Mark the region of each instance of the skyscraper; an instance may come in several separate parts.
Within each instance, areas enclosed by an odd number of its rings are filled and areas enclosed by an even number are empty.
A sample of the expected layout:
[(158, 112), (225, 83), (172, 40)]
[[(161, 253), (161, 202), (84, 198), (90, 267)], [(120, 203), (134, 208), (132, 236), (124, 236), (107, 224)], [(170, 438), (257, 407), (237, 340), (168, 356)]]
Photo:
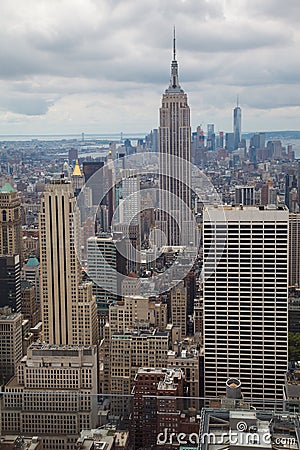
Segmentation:
[(117, 256), (116, 242), (111, 235), (102, 235), (100, 236), (93, 236), (87, 239), (87, 253), (88, 275), (93, 282), (93, 292), (96, 299), (100, 336), (103, 336), (103, 328), (108, 318), (108, 312), (109, 304), (117, 300)]
[(78, 194), (84, 185), (84, 176), (81, 171), (79, 165), (78, 159), (76, 159), (76, 161), (73, 173), (72, 172), (71, 178), (75, 194), (78, 195)]
[(241, 140), (241, 107), (240, 109), (238, 102), (238, 98), (237, 100), (237, 105), (234, 109), (233, 117), (234, 139), (234, 149), (237, 149)]
[[(102, 197), (103, 193), (103, 182), (104, 184), (102, 172), (100, 171), (104, 166), (104, 161), (83, 161), (83, 172), (86, 184), (88, 181), (88, 187), (92, 189), (92, 202), (94, 206), (99, 206), (99, 201)], [(90, 180), (91, 177), (98, 172), (98, 174)]]
[(21, 313), (13, 313), (9, 307), (0, 308), (0, 384), (1, 386), (8, 381), (14, 374), (17, 368), (17, 364), (23, 356), (22, 351), (22, 324), (23, 318)]
[(140, 219), (139, 214), (141, 210), (140, 200), (140, 178), (134, 169), (126, 169), (122, 171), (122, 201), (119, 202), (119, 222), (130, 224), (140, 224)]
[(299, 290), (300, 288), (300, 214), (290, 214), (289, 219), (289, 287)]
[(184, 285), (183, 280), (170, 290), (171, 302), (170, 300), (171, 308), (171, 312), (172, 324), (179, 327), (181, 331), (181, 337), (185, 337), (187, 333), (187, 289)]
[(288, 356), (287, 329), (288, 313), (287, 309), (288, 291), (288, 213), (287, 208), (272, 205), (265, 207), (238, 207), (230, 206), (206, 208), (204, 212), (203, 241), (205, 258), (204, 267), (204, 339), (205, 361), (205, 393), (207, 397), (216, 397), (225, 394), (225, 383), (228, 378), (236, 377), (242, 381), (244, 397), (255, 399), (261, 403), (265, 400), (271, 403), (275, 400), (282, 400), (282, 387), (284, 383)]
[(234, 133), (226, 133), (225, 136), (225, 146), (226, 150), (230, 151), (231, 153), (234, 149)]
[(0, 256), (0, 307), (9, 306), (13, 312), (21, 312), (21, 297), (20, 274), (20, 257), (18, 254), (12, 255)]
[(239, 205), (241, 204), (245, 206), (248, 206), (255, 205), (255, 187), (253, 186), (236, 186), (235, 189), (235, 204)]
[[(170, 84), (163, 95), (160, 111), (159, 141), (160, 167), (160, 207), (161, 211), (160, 220), (160, 227), (165, 234), (168, 245), (177, 245), (182, 244), (182, 239), (180, 235), (183, 230), (183, 223), (187, 220), (182, 209), (182, 201), (186, 204), (187, 208), (191, 209), (190, 174), (189, 164), (190, 160), (190, 146), (191, 140), (190, 117), (190, 110), (187, 99), (187, 95), (180, 86), (178, 76), (178, 64), (176, 59), (175, 32), (174, 29), (173, 50), (173, 59), (171, 65), (171, 75)], [(181, 158), (177, 162), (176, 157)]]
[(0, 189), (0, 254), (7, 255), (17, 254), (22, 256), (22, 229), (20, 207), (20, 200), (16, 191), (8, 182)]
[(7, 182), (0, 190), (0, 306), (9, 306), (15, 312), (21, 312), (21, 306), (20, 273), (22, 262), (22, 255), (23, 251), (22, 238), (22, 229), (20, 205), (20, 199), (15, 189)]
[(41, 282), (40, 286), (44, 341), (50, 344), (88, 345), (97, 343), (97, 316), (95, 299), (92, 295), (92, 283), (82, 283), (81, 266), (76, 251), (79, 247), (79, 213), (73, 191), (72, 183), (68, 182), (62, 176), (54, 179), (46, 187), (39, 217), (40, 234), (41, 276)]
[(208, 124), (207, 127), (207, 149), (210, 150), (214, 150), (215, 148), (215, 129), (214, 124)]

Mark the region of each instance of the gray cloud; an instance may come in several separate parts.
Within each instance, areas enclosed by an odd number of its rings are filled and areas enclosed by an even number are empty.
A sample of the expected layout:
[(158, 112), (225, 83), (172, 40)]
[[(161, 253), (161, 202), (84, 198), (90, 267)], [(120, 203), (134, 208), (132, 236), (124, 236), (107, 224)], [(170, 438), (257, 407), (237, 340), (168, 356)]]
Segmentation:
[(289, 0), (288, 2), (284, 2), (281, 0), (264, 0), (263, 2), (259, 0), (246, 0), (245, 8), (246, 8), (248, 13), (256, 17), (258, 16), (263, 19), (269, 19), (282, 23), (282, 21), (294, 22), (295, 24), (299, 24), (300, 10), (300, 4), (298, 0)]
[(43, 115), (47, 113), (50, 107), (53, 102), (44, 99), (39, 97), (30, 95), (30, 96), (21, 95), (17, 97), (10, 96), (12, 97), (2, 97), (1, 101), (1, 105), (0, 110), (7, 110), (14, 113), (23, 115), (32, 116)]
[[(113, 131), (121, 126), (145, 131), (157, 125), (157, 115), (161, 94), (168, 85), (170, 63), (172, 56), (172, 27), (176, 24), (181, 85), (189, 92), (195, 123), (207, 112), (210, 121), (219, 121), (222, 128), (231, 126), (231, 110), (237, 92), (241, 92), (245, 108), (249, 109), (249, 128), (261, 125), (252, 112), (264, 109), (300, 108), (299, 79), (300, 64), (298, 58), (300, 39), (296, 18), (300, 17), (299, 1), (289, 0), (288, 5), (278, 0), (187, 0), (121, 0), (26, 0), (2, 0), (0, 22), (0, 103), (1, 121), (0, 132), (5, 132), (5, 127), (16, 116), (18, 132), (22, 132), (22, 116), (32, 116), (31, 125), (61, 132), (82, 127), (95, 131), (97, 126)], [(266, 127), (273, 128), (271, 117), (266, 119)], [(293, 118), (296, 129), (299, 115), (296, 111)], [(289, 109), (287, 115), (291, 121), (294, 113)], [(24, 117), (24, 128), (30, 126)], [(37, 116), (45, 117), (42, 121)]]

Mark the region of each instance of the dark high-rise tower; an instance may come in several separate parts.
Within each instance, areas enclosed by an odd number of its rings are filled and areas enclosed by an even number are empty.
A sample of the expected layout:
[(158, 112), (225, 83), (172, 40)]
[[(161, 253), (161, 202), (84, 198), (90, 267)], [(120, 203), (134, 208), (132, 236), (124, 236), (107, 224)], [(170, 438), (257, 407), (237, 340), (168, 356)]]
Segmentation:
[[(182, 232), (184, 229), (183, 223), (187, 220), (184, 216), (182, 205), (184, 201), (190, 211), (191, 205), (191, 193), (188, 187), (190, 184), (190, 146), (191, 140), (190, 117), (190, 110), (187, 99), (187, 95), (180, 86), (178, 76), (178, 64), (176, 59), (175, 32), (174, 28), (173, 51), (173, 59), (171, 65), (171, 73), (170, 84), (163, 95), (160, 111), (159, 141), (160, 167), (160, 206), (162, 213), (160, 217), (161, 221), (160, 225), (165, 234), (168, 245), (176, 245), (183, 244), (183, 240)], [(171, 157), (177, 157), (182, 159), (175, 161)]]
[(237, 105), (234, 109), (233, 117), (234, 139), (234, 149), (237, 149), (241, 140), (241, 108), (239, 107), (238, 98), (237, 99)]
[(19, 254), (0, 256), (0, 308), (5, 306), (9, 306), (13, 312), (21, 312), (21, 297), (20, 274), (20, 257)]

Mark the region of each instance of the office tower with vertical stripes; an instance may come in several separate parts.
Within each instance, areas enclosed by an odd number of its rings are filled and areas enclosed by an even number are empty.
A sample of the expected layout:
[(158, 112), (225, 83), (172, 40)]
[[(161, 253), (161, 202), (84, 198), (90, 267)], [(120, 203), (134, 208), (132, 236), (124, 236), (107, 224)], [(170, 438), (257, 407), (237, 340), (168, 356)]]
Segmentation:
[(292, 213), (289, 217), (289, 288), (294, 289), (298, 291), (300, 290), (300, 214)]
[(287, 208), (271, 205), (266, 207), (242, 206), (207, 207), (204, 211), (203, 233), (204, 259), (204, 322), (203, 326), (205, 359), (205, 393), (207, 397), (218, 397), (226, 394), (225, 384), (227, 379), (233, 377), (240, 379), (242, 383), (244, 396), (260, 403), (278, 401), (278, 408), (283, 398), (283, 387), (288, 364), (288, 232), (289, 216)]
[(40, 238), (40, 253), (41, 257), (40, 266), (41, 281), (40, 285), (41, 303), (43, 327), (43, 340), (49, 344), (70, 345), (91, 345), (97, 343), (97, 315), (95, 298), (92, 294), (92, 283), (82, 283), (81, 267), (78, 252), (80, 248), (80, 230), (79, 213), (74, 194), (72, 184), (64, 179), (63, 175), (53, 179), (51, 183), (46, 185), (44, 196), (42, 200), (41, 209), (39, 216)]

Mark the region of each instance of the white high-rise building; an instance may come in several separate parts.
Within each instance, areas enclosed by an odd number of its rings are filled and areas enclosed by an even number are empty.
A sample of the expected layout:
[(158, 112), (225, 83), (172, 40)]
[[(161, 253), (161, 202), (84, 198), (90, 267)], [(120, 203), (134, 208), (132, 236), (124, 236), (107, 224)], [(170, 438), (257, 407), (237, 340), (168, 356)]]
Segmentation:
[(132, 224), (136, 225), (140, 223), (139, 213), (141, 212), (140, 197), (140, 179), (135, 170), (131, 169), (122, 170), (122, 200), (119, 205), (120, 210), (119, 215), (119, 222), (127, 224)]
[(255, 399), (261, 404), (263, 400), (271, 402), (282, 400), (282, 391), (288, 359), (288, 226), (289, 214), (285, 207), (277, 208), (273, 205), (268, 207), (239, 207), (229, 206), (209, 207), (204, 210), (203, 237), (204, 253), (204, 311), (205, 393), (206, 397), (215, 397), (225, 395), (226, 391), (225, 384), (227, 379), (233, 377), (241, 380), (245, 397)]
[(90, 237), (88, 240), (88, 274), (90, 278), (94, 283), (94, 292), (96, 296), (97, 303), (106, 303), (108, 308), (108, 303), (117, 299), (117, 253), (116, 242), (111, 235), (107, 234), (108, 235)]
[(103, 234), (103, 236), (98, 236), (90, 237), (87, 241), (87, 252), (88, 274), (93, 283), (93, 292), (96, 299), (98, 320), (100, 336), (103, 336), (103, 328), (108, 318), (108, 312), (109, 304), (117, 300), (118, 285), (117, 266), (117, 253), (116, 242), (111, 235), (107, 235)]
[(186, 206), (187, 210), (191, 211), (190, 170), (190, 150), (191, 140), (190, 117), (190, 109), (188, 103), (187, 95), (181, 87), (179, 83), (178, 74), (178, 64), (176, 59), (175, 38), (174, 34), (173, 60), (171, 66), (171, 73), (170, 84), (163, 95), (162, 100), (162, 105), (160, 109), (159, 145), (160, 183), (160, 202), (159, 207), (161, 211), (160, 215), (159, 226), (166, 235), (166, 245), (187, 245), (190, 241), (194, 241), (194, 238), (189, 238), (189, 227), (185, 226), (189, 219), (188, 215), (183, 206), (183, 202)]

